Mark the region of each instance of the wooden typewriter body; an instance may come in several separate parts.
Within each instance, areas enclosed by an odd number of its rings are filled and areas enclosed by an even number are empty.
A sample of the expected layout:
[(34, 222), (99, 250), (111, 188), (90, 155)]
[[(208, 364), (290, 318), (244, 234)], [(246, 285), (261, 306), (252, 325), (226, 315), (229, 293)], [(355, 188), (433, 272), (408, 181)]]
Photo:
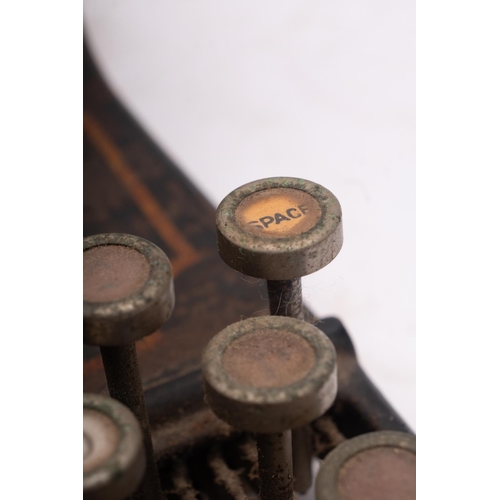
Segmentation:
[[(205, 403), (200, 366), (201, 354), (208, 341), (226, 326), (242, 319), (268, 313), (265, 288), (257, 280), (247, 281), (220, 260), (215, 244), (214, 209), (168, 157), (155, 145), (110, 92), (86, 50), (84, 56), (84, 236), (110, 232), (135, 234), (154, 243), (168, 254), (174, 270), (176, 304), (172, 317), (160, 330), (137, 343), (137, 351), (152, 431), (154, 449), (165, 497), (175, 499), (240, 499), (257, 491), (256, 455), (252, 435), (234, 430), (215, 416)], [(342, 323), (336, 318), (314, 318), (308, 312), (308, 320), (314, 322), (334, 343), (338, 356), (338, 394), (335, 402), (325, 415), (311, 424), (316, 456), (322, 458), (344, 440), (361, 434), (381, 430), (412, 432), (386, 401), (358, 364), (352, 342)], [(107, 393), (106, 382), (98, 347), (84, 346), (84, 392)]]

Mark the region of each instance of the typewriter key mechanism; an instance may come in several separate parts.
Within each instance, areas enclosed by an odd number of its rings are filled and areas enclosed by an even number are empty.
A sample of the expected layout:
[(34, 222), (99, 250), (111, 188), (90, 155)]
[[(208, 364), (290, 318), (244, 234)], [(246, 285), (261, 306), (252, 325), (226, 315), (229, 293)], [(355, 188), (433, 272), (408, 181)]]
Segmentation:
[(110, 395), (131, 409), (141, 424), (147, 460), (147, 470), (137, 498), (161, 500), (160, 485), (152, 448), (149, 420), (144, 398), (134, 342), (154, 332), (170, 317), (174, 304), (174, 296), (171, 264), (165, 254), (153, 244), (136, 236), (121, 234), (103, 234), (84, 238), (83, 269), (84, 284), (83, 291), (83, 334), (85, 343), (99, 345)]
[[(250, 276), (267, 279), (270, 314), (304, 319), (300, 278), (319, 270), (332, 261), (340, 251), (343, 242), (341, 205), (330, 191), (315, 183), (302, 179), (281, 177), (264, 179), (247, 184), (233, 191), (219, 204), (216, 217), (218, 250), (221, 257), (232, 268)], [(293, 430), (293, 445), (295, 484), (296, 490), (303, 493), (311, 486), (312, 439), (307, 428)]]
[[(290, 498), (307, 490), (307, 499), (377, 500), (389, 491), (400, 500), (414, 499), (414, 435), (359, 366), (352, 340), (340, 320), (331, 317), (311, 320), (312, 314), (303, 306), (300, 278), (320, 270), (336, 257), (342, 246), (342, 213), (339, 201), (328, 189), (305, 179), (278, 177), (253, 181), (229, 193), (216, 211), (170, 159), (157, 147), (110, 93), (86, 51), (84, 59), (84, 309), (84, 499), (201, 500), (232, 500)], [(112, 480), (107, 461), (119, 455), (127, 458), (116, 462)], [(322, 461), (316, 482), (311, 474), (312, 460)], [(266, 280), (266, 287), (241, 278), (242, 274)], [(383, 464), (389, 465), (393, 475), (384, 473)], [(92, 474), (102, 478), (89, 483)], [(397, 443), (389, 440), (396, 431)]]
[(210, 342), (203, 356), (202, 365), (207, 401), (215, 414), (235, 428), (255, 433), (257, 443), (260, 480), (260, 496), (261, 500), (282, 499), (292, 499), (294, 486), (292, 463), (292, 441), (291, 430), (309, 423), (323, 414), (331, 405), (335, 397), (337, 387), (335, 351), (329, 339), (318, 329), (299, 320), (282, 317), (262, 317), (248, 319), (232, 325), (221, 332)]

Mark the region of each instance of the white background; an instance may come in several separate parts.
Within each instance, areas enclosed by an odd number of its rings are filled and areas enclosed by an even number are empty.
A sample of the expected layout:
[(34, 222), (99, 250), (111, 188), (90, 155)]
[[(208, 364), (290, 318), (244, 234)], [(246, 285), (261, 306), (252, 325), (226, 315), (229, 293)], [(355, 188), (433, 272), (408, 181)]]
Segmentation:
[(414, 1), (388, 0), (327, 1), (245, 2), (114, 1), (84, 0), (84, 20), (87, 41), (109, 85), (162, 148), (174, 158), (215, 207), (228, 192), (249, 181), (272, 176), (302, 177), (323, 184), (339, 198), (344, 212), (344, 248), (332, 264), (303, 280), (304, 300), (320, 318), (334, 314), (341, 318), (354, 340), (362, 365), (403, 418), (415, 429), (415, 9)]

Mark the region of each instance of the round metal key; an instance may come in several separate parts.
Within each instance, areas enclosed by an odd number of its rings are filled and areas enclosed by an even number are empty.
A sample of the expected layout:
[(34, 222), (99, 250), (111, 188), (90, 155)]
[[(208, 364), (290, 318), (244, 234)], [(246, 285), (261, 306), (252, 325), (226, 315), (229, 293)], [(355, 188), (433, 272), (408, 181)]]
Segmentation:
[(255, 432), (259, 460), (260, 496), (261, 500), (292, 499), (294, 490), (291, 429), (307, 424), (324, 413), (332, 404), (337, 392), (337, 372), (336, 355), (333, 345), (326, 335), (315, 327), (294, 318), (268, 316), (247, 319), (229, 326), (212, 339), (203, 354), (202, 363), (206, 399), (215, 414), (235, 428)]
[(110, 345), (121, 345), (134, 342), (154, 332), (170, 317), (175, 303), (172, 268), (170, 263), (164, 252), (152, 243), (139, 237), (125, 234), (112, 233), (91, 236), (84, 239), (83, 269), (83, 329), (84, 343), (103, 346)]
[(174, 296), (172, 267), (164, 252), (151, 242), (133, 235), (109, 233), (84, 238), (83, 269), (83, 343), (99, 345), (107, 382), (109, 394), (132, 410), (141, 426), (146, 457), (146, 468), (145, 477), (140, 486), (139, 496), (151, 500), (158, 500), (162, 498), (160, 483), (154, 456), (148, 415), (143, 392), (135, 345), (136, 341), (156, 331), (171, 315), (174, 305)]
[(344, 442), (327, 455), (320, 468), (316, 481), (316, 499), (321, 500), (416, 500), (416, 439), (414, 435), (393, 431), (381, 431), (361, 435)]
[(233, 191), (219, 205), (216, 216), (217, 242), (220, 256), (230, 267), (247, 275), (270, 280), (287, 280), (308, 275), (322, 268), (332, 261), (339, 252), (342, 245), (342, 214), (340, 205), (336, 197), (328, 190), (318, 184), (298, 178), (277, 177), (265, 179), (249, 183)]
[[(221, 257), (230, 267), (247, 275), (266, 279), (271, 314), (304, 319), (300, 278), (324, 267), (336, 257), (342, 246), (342, 211), (337, 198), (328, 190), (318, 184), (301, 179), (280, 177), (264, 179), (247, 184), (230, 193), (221, 203), (217, 211), (216, 218), (218, 250)], [(311, 461), (313, 454), (310, 429), (306, 427), (293, 430), (293, 448), (294, 472), (296, 479), (295, 487), (298, 492), (305, 493), (312, 483)]]
[(136, 490), (140, 483), (145, 471), (146, 461), (141, 430), (137, 420), (128, 408), (112, 398), (100, 395), (83, 393), (83, 499), (88, 500), (121, 500), (126, 498)]
[(229, 326), (212, 339), (203, 354), (202, 364), (207, 401), (218, 416), (238, 429), (256, 432), (277, 432), (306, 424), (318, 417), (333, 403), (337, 388), (337, 367), (334, 347), (326, 335), (314, 326), (292, 318), (264, 316), (244, 320)]

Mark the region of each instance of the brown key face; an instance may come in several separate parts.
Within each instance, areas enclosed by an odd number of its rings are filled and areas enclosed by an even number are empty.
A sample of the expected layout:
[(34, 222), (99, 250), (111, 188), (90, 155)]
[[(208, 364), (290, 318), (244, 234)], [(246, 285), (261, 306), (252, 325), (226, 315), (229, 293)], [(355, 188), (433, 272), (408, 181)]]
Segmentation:
[(403, 449), (392, 447), (379, 447), (363, 451), (348, 459), (338, 474), (338, 488), (341, 498), (348, 500), (416, 500), (416, 458), (415, 454)]
[(212, 409), (220, 418), (236, 428), (253, 432), (271, 433), (299, 427), (321, 416), (333, 403), (337, 390), (337, 373), (336, 354), (332, 343), (322, 332), (312, 325), (293, 318), (278, 316), (264, 316), (244, 320), (229, 326), (214, 337), (208, 345), (203, 355), (202, 366), (207, 401)]
[(236, 340), (227, 347), (222, 356), (222, 365), (228, 375), (241, 384), (250, 387), (284, 387), (302, 379), (309, 373), (314, 366), (316, 358), (313, 348), (305, 339), (293, 333), (282, 330), (275, 330), (267, 329), (250, 333)]
[(92, 247), (83, 253), (83, 297), (86, 302), (109, 302), (122, 299), (140, 290), (147, 281), (150, 271), (150, 267), (146, 258), (135, 249), (120, 245), (107, 245)]
[(321, 500), (416, 500), (416, 440), (414, 435), (392, 431), (378, 431), (357, 436), (342, 443), (326, 456), (320, 468), (316, 481), (316, 499)]
[(83, 339), (86, 344), (105, 346), (127, 344), (141, 339), (157, 330), (171, 315), (175, 302), (172, 268), (169, 260), (162, 250), (152, 243), (137, 236), (118, 233), (106, 233), (83, 238)]
[(318, 222), (321, 216), (321, 209), (317, 200), (307, 193), (298, 189), (284, 188), (275, 188), (251, 194), (241, 202), (236, 211), (236, 218), (242, 229), (258, 236), (273, 238), (281, 238), (299, 235), (313, 228)]

